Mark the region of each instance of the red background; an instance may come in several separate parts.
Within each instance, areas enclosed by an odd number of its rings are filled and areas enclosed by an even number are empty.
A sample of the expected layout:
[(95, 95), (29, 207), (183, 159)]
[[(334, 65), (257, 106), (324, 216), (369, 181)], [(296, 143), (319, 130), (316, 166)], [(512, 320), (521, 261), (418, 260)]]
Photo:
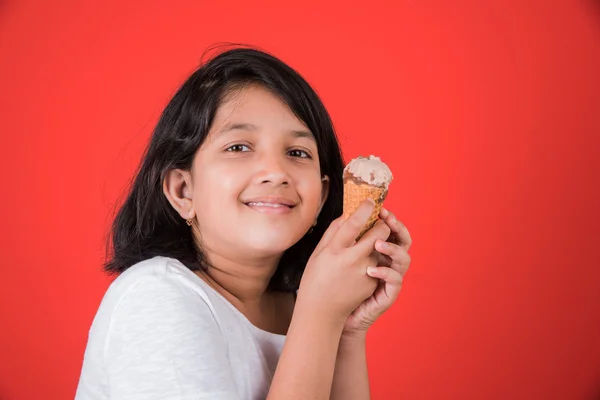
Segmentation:
[(360, 154), (377, 154), (390, 164), (396, 177), (386, 204), (409, 227), (414, 240), (413, 263), (398, 303), (370, 330), (368, 358), (374, 399), (591, 399), (600, 397), (600, 229), (600, 5), (591, 1), (440, 1), (430, 0), (374, 1), (352, 7), (350, 3), (211, 1), (73, 1), (10, 0), (0, 3), (0, 108), (2, 195), (0, 240), (2, 252), (0, 355), (0, 399), (65, 399), (74, 397), (89, 327), (109, 280), (100, 273), (105, 237), (115, 203), (125, 188), (157, 117), (179, 83), (194, 69), (206, 47), (222, 41), (254, 44), (274, 53), (300, 71), (318, 91), (332, 114), (347, 159)]

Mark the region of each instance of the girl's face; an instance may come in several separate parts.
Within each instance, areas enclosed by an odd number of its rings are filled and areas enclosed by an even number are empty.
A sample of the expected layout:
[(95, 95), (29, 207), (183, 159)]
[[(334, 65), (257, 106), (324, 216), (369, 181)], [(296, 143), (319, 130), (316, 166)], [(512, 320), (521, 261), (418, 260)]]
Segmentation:
[(316, 140), (308, 129), (278, 97), (259, 85), (250, 85), (231, 94), (218, 110), (207, 138), (195, 156), (190, 176), (192, 207), (197, 219), (203, 248), (228, 254), (235, 253), (246, 256), (267, 257), (281, 254), (302, 238), (315, 222), (328, 193), (328, 178), (321, 176)]

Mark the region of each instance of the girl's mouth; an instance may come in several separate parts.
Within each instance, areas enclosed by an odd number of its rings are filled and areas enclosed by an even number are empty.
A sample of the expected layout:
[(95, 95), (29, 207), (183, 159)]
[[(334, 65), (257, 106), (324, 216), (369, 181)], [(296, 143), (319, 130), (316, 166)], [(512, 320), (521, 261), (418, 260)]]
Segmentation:
[(296, 206), (292, 204), (288, 204), (277, 202), (253, 201), (245, 203), (244, 204), (256, 211), (264, 213), (277, 214), (283, 214), (288, 213)]

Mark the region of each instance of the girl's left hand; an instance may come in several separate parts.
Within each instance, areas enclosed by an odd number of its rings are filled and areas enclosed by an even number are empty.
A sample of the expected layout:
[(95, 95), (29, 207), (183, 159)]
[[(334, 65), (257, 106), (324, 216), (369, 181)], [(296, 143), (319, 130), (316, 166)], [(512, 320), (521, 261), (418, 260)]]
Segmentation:
[(412, 240), (407, 228), (390, 212), (382, 207), (380, 217), (389, 226), (391, 233), (387, 241), (378, 240), (375, 244), (375, 249), (379, 254), (378, 266), (367, 269), (368, 276), (379, 279), (379, 283), (374, 293), (355, 309), (348, 318), (344, 327), (343, 335), (347, 336), (358, 335), (364, 335), (368, 329), (375, 321), (382, 314), (392, 305), (398, 296), (401, 289), (403, 278), (408, 269), (412, 259), (408, 253)]

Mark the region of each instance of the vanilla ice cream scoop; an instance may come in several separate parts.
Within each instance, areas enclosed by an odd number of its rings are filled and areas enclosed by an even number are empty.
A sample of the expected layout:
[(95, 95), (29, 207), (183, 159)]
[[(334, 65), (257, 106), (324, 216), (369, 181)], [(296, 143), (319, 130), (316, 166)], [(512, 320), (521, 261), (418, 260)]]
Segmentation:
[(370, 154), (369, 158), (360, 156), (350, 161), (344, 170), (345, 175), (350, 174), (356, 179), (370, 185), (386, 188), (387, 189), (393, 178), (392, 172), (386, 164), (382, 162), (380, 158)]

